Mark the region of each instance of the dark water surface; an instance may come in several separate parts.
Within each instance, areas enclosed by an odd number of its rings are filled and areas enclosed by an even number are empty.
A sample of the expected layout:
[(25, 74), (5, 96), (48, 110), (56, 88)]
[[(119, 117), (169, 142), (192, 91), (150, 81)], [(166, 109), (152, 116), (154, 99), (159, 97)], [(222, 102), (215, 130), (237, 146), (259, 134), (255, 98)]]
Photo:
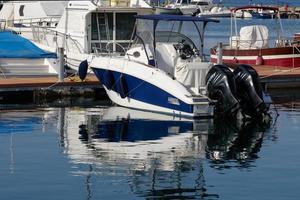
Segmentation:
[[(94, 108), (53, 108), (22, 110), (2, 110), (0, 116), (0, 191), (1, 199), (30, 199), (34, 200), (47, 199), (151, 199), (159, 198), (176, 199), (298, 199), (300, 194), (299, 188), (300, 176), (300, 151), (298, 150), (300, 142), (300, 113), (298, 97), (290, 94), (296, 94), (300, 91), (288, 91), (285, 96), (283, 92), (275, 92), (277, 104), (271, 108), (273, 119), (271, 123), (261, 123), (257, 122), (249, 123), (206, 120), (191, 121), (116, 107), (99, 106)], [(276, 118), (275, 106), (279, 114)]]

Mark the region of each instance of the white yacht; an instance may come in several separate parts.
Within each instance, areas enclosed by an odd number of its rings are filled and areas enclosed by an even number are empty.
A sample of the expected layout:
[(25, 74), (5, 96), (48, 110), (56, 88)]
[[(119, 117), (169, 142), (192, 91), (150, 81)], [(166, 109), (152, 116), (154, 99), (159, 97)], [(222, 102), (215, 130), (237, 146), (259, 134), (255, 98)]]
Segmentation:
[(203, 12), (203, 11), (207, 11), (211, 9), (214, 5), (213, 0), (176, 0), (175, 2), (167, 5), (166, 4), (166, 8), (177, 8), (185, 15), (191, 15), (195, 13), (199, 10)]

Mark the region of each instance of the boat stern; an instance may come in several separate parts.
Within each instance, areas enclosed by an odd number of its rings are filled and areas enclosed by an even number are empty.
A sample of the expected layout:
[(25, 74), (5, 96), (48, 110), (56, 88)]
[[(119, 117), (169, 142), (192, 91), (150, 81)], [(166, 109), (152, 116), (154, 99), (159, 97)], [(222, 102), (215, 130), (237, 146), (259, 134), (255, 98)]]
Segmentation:
[(214, 116), (214, 103), (207, 97), (199, 97), (197, 98), (193, 98), (193, 103), (194, 101), (193, 108), (193, 117), (196, 118), (209, 118)]

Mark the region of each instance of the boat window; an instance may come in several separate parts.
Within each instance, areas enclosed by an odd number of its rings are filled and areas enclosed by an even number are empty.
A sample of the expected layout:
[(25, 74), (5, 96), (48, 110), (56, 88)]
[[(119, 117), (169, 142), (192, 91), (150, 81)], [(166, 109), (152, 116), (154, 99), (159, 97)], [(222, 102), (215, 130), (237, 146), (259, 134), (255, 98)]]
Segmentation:
[(21, 5), (19, 9), (19, 14), (20, 16), (24, 16), (24, 9), (25, 5)]
[(92, 18), (91, 39), (94, 40), (111, 40), (113, 35), (113, 13), (92, 13)]
[(134, 16), (138, 13), (117, 13), (116, 16), (116, 39), (119, 40), (130, 40), (131, 38), (135, 23), (135, 18)]

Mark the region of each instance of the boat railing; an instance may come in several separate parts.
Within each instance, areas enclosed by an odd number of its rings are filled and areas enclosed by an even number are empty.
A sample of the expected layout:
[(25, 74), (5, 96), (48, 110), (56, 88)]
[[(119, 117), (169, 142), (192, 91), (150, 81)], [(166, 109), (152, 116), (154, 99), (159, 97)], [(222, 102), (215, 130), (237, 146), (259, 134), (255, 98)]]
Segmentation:
[(60, 47), (64, 48), (66, 52), (80, 53), (84, 53), (84, 49), (80, 43), (75, 39), (68, 34), (60, 32), (61, 31), (54, 30), (50, 28), (45, 27), (33, 26), (35, 25), (31, 26), (31, 30), (33, 38), (32, 39), (33, 41), (56, 49), (56, 50)]
[(92, 3), (97, 6), (107, 6), (111, 7), (115, 6), (124, 7), (129, 7), (130, 3), (130, 0), (91, 0)]
[(114, 44), (119, 47), (121, 48), (122, 52), (116, 52), (119, 53), (121, 55), (125, 55), (126, 51), (126, 49), (119, 43), (111, 41), (112, 42), (108, 42), (106, 45), (106, 50), (107, 50), (110, 57), (113, 55), (116, 55), (113, 53), (117, 53), (113, 51), (112, 52), (110, 46), (114, 45)]
[(55, 30), (59, 19), (58, 17), (47, 17), (43, 18), (20, 19), (14, 20), (4, 20), (0, 21), (1, 26), (4, 30), (6, 29), (11, 30), (19, 34), (23, 35), (34, 42), (44, 45), (57, 50), (60, 46), (61, 47), (65, 48), (65, 51), (70, 51), (79, 53), (83, 53), (84, 49), (80, 43), (75, 39), (68, 34)]
[[(97, 47), (97, 46), (92, 47), (92, 53), (93, 53), (97, 56), (106, 56), (110, 57), (115, 56), (122, 56), (126, 55), (127, 48), (126, 48), (121, 44), (117, 42), (113, 41), (110, 41), (106, 43), (105, 48), (102, 48), (102, 46)], [(113, 50), (114, 45), (120, 48), (122, 50), (120, 51)]]
[(60, 17), (44, 17), (40, 18), (27, 18), (21, 19), (3, 20), (5, 19), (0, 20), (0, 28), (2, 29), (6, 29), (12, 27), (29, 27), (33, 25), (47, 27), (56, 27), (59, 21)]
[(99, 47), (92, 47), (93, 51), (92, 53), (93, 53), (97, 56), (109, 56), (108, 52), (106, 51), (107, 50)]

